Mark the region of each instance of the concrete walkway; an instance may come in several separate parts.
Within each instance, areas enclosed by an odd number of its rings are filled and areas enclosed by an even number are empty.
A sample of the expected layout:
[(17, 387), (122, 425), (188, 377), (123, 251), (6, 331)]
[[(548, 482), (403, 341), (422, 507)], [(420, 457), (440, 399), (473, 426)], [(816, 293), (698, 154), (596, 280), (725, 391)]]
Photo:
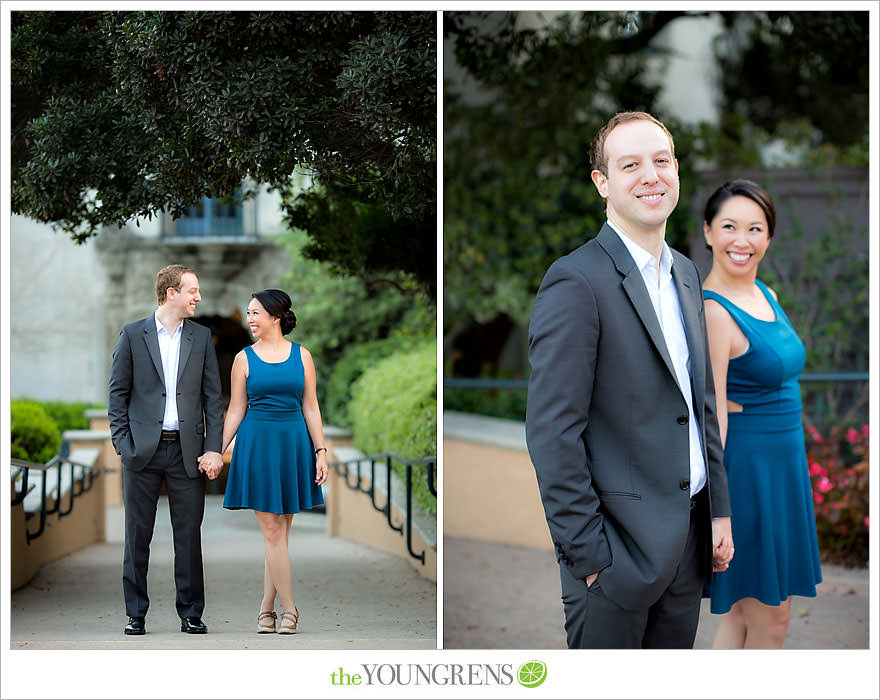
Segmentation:
[(167, 499), (161, 498), (151, 553), (149, 577), (150, 607), (146, 620), (146, 636), (124, 636), (125, 617), (121, 581), (123, 528), (122, 508), (107, 510), (107, 542), (91, 545), (45, 566), (27, 586), (12, 593), (10, 607), (10, 649), (201, 649), (310, 649), (436, 649), (436, 584), (421, 577), (409, 563), (398, 557), (326, 535), (325, 515), (307, 512), (295, 515), (290, 540), (294, 597), (301, 615), (296, 635), (256, 634), (256, 621), (262, 592), (263, 540), (255, 517), (251, 511), (227, 511), (222, 508), (222, 496), (208, 495), (202, 532), (206, 587), (206, 607), (203, 619), (210, 632), (206, 635), (181, 634), (174, 604), (173, 551)]
[[(444, 541), (444, 648), (449, 649), (561, 649), (565, 649), (564, 622), (558, 566), (551, 551), (515, 547), (446, 537)], [(790, 627), (785, 642), (785, 649), (867, 649), (869, 645), (869, 574), (867, 569), (851, 569), (825, 564), (823, 568), (823, 583), (818, 586), (816, 598), (793, 597)], [(710, 649), (719, 618), (709, 612), (709, 601), (704, 599), (695, 645), (695, 649)]]

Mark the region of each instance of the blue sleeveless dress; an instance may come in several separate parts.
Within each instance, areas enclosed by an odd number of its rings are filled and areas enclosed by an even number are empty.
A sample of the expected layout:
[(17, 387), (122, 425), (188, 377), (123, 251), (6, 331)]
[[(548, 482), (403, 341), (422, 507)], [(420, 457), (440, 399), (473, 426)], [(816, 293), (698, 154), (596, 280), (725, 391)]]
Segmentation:
[(811, 486), (806, 456), (800, 392), (798, 381), (805, 359), (804, 347), (784, 312), (763, 283), (755, 281), (775, 312), (775, 321), (767, 322), (756, 318), (715, 292), (704, 290), (703, 298), (716, 301), (725, 308), (748, 339), (749, 347), (745, 353), (729, 361), (727, 379), (727, 398), (743, 406), (743, 412), (729, 412), (724, 458), (730, 493), (732, 530), (735, 554), (727, 571), (714, 574), (707, 592), (711, 599), (711, 612), (721, 614), (729, 611), (733, 603), (744, 598), (753, 598), (768, 605), (778, 605), (791, 595), (814, 597), (816, 584), (822, 580)]
[(245, 348), (248, 364), (247, 391), (248, 409), (238, 429), (230, 466), (223, 507), (230, 509), (247, 509), (288, 515), (323, 504), (322, 488), (315, 484), (316, 466), (314, 450), (302, 412), (302, 396), (304, 385), (304, 373), (299, 344), (293, 342), (288, 360), (276, 364), (261, 360), (251, 347)]

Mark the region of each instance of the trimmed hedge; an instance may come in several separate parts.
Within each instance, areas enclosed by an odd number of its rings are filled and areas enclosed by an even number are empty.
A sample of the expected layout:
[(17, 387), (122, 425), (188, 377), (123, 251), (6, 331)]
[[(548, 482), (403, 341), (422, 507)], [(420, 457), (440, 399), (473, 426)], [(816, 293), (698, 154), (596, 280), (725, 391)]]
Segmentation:
[(350, 427), (352, 423), (349, 407), (352, 397), (352, 391), (355, 381), (367, 370), (383, 359), (392, 355), (399, 344), (387, 338), (366, 343), (351, 345), (334, 364), (326, 384), (324, 401), (321, 408), (324, 421), (339, 427)]
[(90, 425), (89, 419), (84, 416), (87, 409), (98, 408), (106, 409), (105, 405), (100, 403), (80, 402), (67, 402), (54, 400), (52, 401), (39, 401), (40, 404), (51, 418), (55, 421), (60, 433), (70, 430), (84, 430), (89, 429)]
[(13, 400), (11, 404), (11, 457), (43, 464), (47, 462), (56, 454), (61, 443), (61, 435), (57, 425), (47, 412), (38, 402), (30, 400)]
[[(354, 445), (366, 454), (393, 452), (407, 459), (416, 459), (437, 454), (436, 436), (437, 428), (436, 389), (436, 345), (434, 340), (417, 345), (412, 351), (392, 355), (376, 363), (362, 374), (353, 387), (350, 408)], [(428, 493), (426, 480), (417, 476), (423, 471), (417, 467), (414, 471), (415, 494), (419, 503), (432, 514), (436, 514), (436, 499)], [(405, 469), (401, 467), (397, 475), (405, 479)]]

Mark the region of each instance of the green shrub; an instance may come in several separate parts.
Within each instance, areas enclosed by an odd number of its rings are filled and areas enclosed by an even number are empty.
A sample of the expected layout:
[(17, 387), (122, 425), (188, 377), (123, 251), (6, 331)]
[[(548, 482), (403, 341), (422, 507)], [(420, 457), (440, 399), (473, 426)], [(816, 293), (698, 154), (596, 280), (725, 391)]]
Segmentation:
[(497, 388), (499, 389), (467, 388), (456, 387), (444, 389), (444, 409), (520, 421), (525, 421), (527, 391), (525, 388), (519, 389)]
[[(431, 341), (422, 343), (409, 352), (393, 354), (364, 371), (353, 387), (350, 408), (354, 444), (367, 455), (392, 451), (408, 460), (436, 455), (437, 414), (436, 409), (436, 344)], [(413, 471), (415, 496), (420, 505), (432, 514), (436, 514), (436, 499), (428, 492), (425, 467), (415, 467)], [(405, 468), (395, 463), (395, 471), (405, 480)]]
[(106, 408), (103, 404), (84, 402), (41, 401), (40, 404), (57, 425), (58, 429), (61, 434), (68, 430), (85, 430), (90, 428), (90, 422), (85, 416), (85, 410), (92, 408)]
[(60, 432), (55, 422), (38, 402), (27, 400), (16, 400), (11, 402), (11, 457), (38, 463), (46, 463), (56, 454), (61, 442)]
[(357, 379), (367, 370), (383, 359), (393, 354), (400, 344), (389, 338), (359, 344), (351, 345), (333, 366), (326, 384), (324, 402), (321, 407), (324, 421), (339, 427), (350, 427), (352, 423), (349, 408), (352, 397), (352, 388)]

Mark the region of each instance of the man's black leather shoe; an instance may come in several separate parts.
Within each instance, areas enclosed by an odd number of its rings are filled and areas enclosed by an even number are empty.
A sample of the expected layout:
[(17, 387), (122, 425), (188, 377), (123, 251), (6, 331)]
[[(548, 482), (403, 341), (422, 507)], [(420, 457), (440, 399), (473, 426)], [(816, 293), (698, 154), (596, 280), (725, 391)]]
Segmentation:
[(124, 630), (124, 635), (141, 635), (145, 634), (145, 618), (141, 617), (129, 617), (129, 621)]
[(186, 618), (181, 618), (181, 632), (185, 632), (191, 634), (203, 634), (207, 633), (207, 628), (199, 617), (188, 617)]

